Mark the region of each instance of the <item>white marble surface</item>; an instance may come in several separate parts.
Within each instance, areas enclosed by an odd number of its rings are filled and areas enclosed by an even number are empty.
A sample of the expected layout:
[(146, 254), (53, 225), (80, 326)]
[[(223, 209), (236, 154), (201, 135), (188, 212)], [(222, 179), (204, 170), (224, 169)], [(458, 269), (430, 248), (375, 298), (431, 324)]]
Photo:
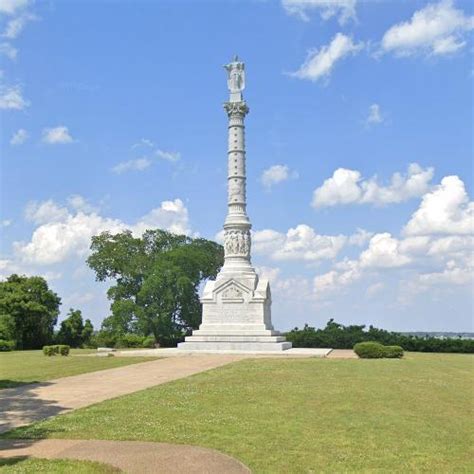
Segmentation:
[(333, 350), (329, 348), (293, 348), (283, 351), (254, 351), (222, 350), (205, 350), (189, 351), (176, 348), (161, 348), (159, 349), (140, 349), (123, 351), (119, 351), (114, 355), (121, 357), (177, 357), (186, 355), (223, 354), (239, 354), (251, 357), (293, 357), (297, 358), (301, 357), (306, 358), (310, 357), (324, 358)]

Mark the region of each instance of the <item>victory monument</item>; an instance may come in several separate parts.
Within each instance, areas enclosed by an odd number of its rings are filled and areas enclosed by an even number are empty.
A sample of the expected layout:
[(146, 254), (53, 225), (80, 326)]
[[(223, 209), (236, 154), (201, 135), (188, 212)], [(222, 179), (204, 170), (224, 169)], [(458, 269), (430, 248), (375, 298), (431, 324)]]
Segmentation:
[(245, 85), (245, 64), (236, 56), (230, 64), (224, 66), (228, 74), (229, 101), (223, 104), (228, 117), (228, 211), (224, 226), (224, 241), (225, 257), (224, 264), (215, 281), (207, 281), (201, 300), (203, 313), (200, 328), (178, 345), (179, 349), (212, 351), (216, 350), (245, 351), (282, 351), (291, 348), (291, 343), (273, 329), (271, 318), (271, 294), (268, 279), (259, 278), (251, 264), (251, 224), (246, 212), (246, 174), (245, 131), (244, 120), (249, 109), (242, 95)]

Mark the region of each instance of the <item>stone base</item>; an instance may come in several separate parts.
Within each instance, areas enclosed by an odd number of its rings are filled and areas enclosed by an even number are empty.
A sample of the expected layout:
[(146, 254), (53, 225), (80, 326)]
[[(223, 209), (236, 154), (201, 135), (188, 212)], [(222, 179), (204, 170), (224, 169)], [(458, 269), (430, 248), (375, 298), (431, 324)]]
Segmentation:
[[(141, 349), (118, 351), (115, 356), (122, 357), (157, 357), (161, 358), (191, 356), (195, 357), (213, 355), (235, 355), (241, 357), (253, 357), (298, 358), (326, 358), (332, 349), (325, 348), (292, 348), (280, 351), (249, 351), (248, 348), (243, 350), (226, 350), (218, 349), (202, 350), (202, 348), (197, 350), (189, 350), (174, 348), (160, 348), (158, 349)], [(96, 357), (99, 355), (95, 353), (88, 356), (90, 357)]]
[(185, 342), (178, 344), (178, 350), (195, 351), (229, 351), (252, 352), (279, 352), (292, 348), (291, 342), (287, 342), (283, 336), (193, 336), (186, 337)]
[(199, 329), (194, 331), (192, 335), (185, 338), (185, 342), (178, 344), (178, 351), (222, 351), (256, 353), (273, 353), (285, 351), (293, 346), (279, 332), (274, 330), (271, 321), (271, 300), (270, 287), (268, 281), (264, 279), (259, 279), (254, 273), (244, 277), (230, 276), (219, 276), (216, 281), (207, 282), (201, 300), (203, 307), (203, 318)]

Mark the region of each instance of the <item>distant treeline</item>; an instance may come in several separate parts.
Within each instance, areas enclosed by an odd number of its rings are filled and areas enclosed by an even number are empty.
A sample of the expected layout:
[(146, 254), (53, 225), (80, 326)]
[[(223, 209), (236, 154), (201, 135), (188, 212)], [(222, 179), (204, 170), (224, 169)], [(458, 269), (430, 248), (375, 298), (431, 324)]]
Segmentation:
[(351, 349), (359, 342), (371, 341), (378, 342), (384, 345), (400, 345), (405, 351), (428, 352), (461, 353), (474, 353), (474, 340), (462, 338), (446, 338), (417, 336), (388, 331), (371, 326), (367, 329), (365, 325), (355, 325), (345, 326), (330, 319), (324, 329), (318, 329), (305, 325), (303, 329), (296, 328), (286, 334), (287, 340), (292, 342), (294, 347), (319, 348), (324, 347), (336, 349)]
[(401, 332), (400, 334), (404, 335), (420, 337), (426, 337), (447, 338), (455, 338), (470, 339), (474, 339), (474, 332), (433, 332), (417, 331), (415, 332)]

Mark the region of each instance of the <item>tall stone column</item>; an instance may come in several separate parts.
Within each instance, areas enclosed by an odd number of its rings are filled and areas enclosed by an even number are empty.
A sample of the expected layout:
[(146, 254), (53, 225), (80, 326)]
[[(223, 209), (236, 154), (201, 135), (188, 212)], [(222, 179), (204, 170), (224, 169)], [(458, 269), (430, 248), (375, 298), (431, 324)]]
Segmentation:
[[(245, 126), (244, 121), (249, 109), (246, 103), (241, 97), (241, 93), (231, 94), (230, 100), (223, 105), (228, 117), (228, 212), (224, 225), (224, 238), (225, 260), (220, 276), (227, 278), (234, 275), (250, 279), (249, 284), (253, 284), (256, 274), (251, 265), (251, 236), (250, 231), (251, 227), (246, 208), (246, 163), (245, 140)], [(243, 63), (236, 63), (241, 65), (243, 71)]]
[(225, 67), (228, 73), (229, 101), (223, 105), (228, 117), (228, 211), (224, 224), (224, 241), (225, 257), (224, 264), (215, 281), (207, 281), (201, 300), (203, 313), (201, 327), (178, 346), (181, 350), (200, 351), (246, 351), (250, 352), (279, 351), (291, 348), (291, 344), (273, 328), (271, 321), (271, 295), (269, 282), (265, 279), (259, 278), (251, 264), (251, 226), (246, 207), (246, 171), (245, 130), (244, 121), (249, 109), (242, 96), (242, 92), (245, 87), (245, 65), (237, 57)]

